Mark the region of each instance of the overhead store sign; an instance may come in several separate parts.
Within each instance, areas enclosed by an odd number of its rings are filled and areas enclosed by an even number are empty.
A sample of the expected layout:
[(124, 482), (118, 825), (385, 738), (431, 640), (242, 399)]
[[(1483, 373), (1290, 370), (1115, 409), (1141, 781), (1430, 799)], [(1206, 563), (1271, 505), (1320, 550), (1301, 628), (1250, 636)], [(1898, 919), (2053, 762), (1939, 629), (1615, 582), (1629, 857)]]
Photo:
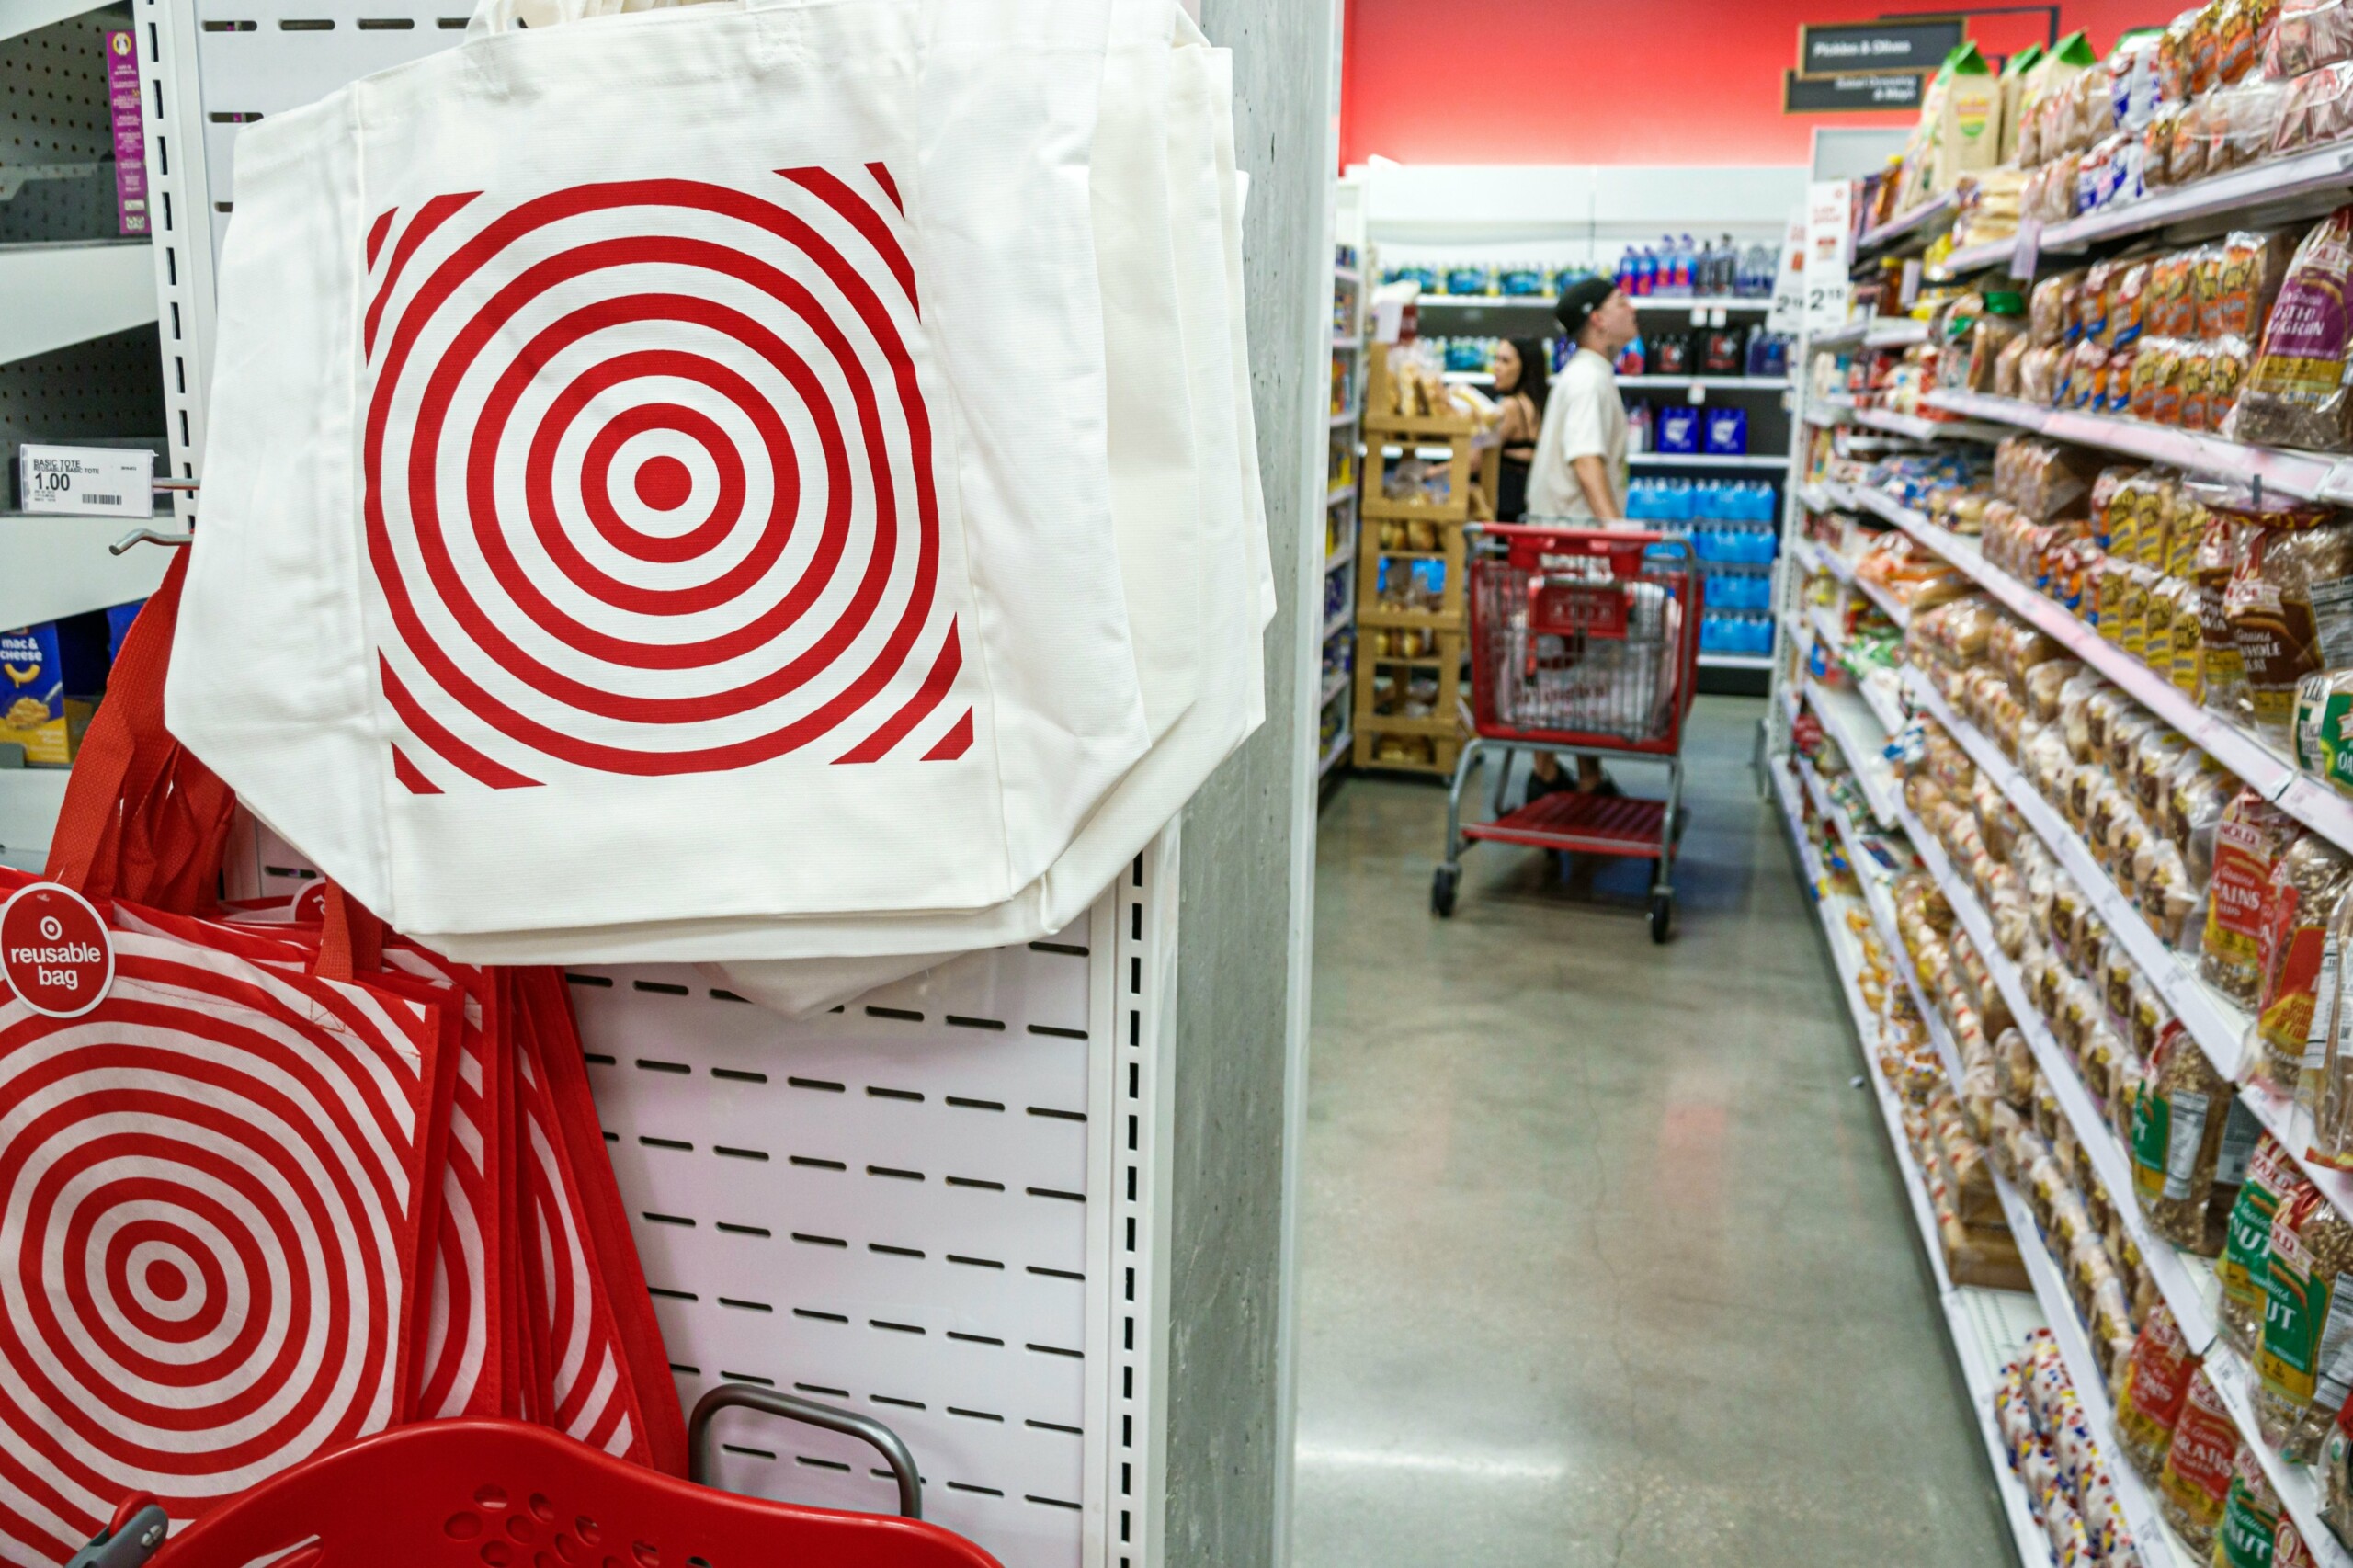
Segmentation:
[(1784, 113), (1802, 113), (1917, 109), (1921, 106), (1925, 76), (1916, 74), (1852, 74), (1809, 78), (1791, 72), (1785, 74)]
[(1847, 74), (1878, 74), (1934, 72), (1963, 40), (1965, 24), (1959, 17), (1802, 26), (1799, 75), (1807, 77)]

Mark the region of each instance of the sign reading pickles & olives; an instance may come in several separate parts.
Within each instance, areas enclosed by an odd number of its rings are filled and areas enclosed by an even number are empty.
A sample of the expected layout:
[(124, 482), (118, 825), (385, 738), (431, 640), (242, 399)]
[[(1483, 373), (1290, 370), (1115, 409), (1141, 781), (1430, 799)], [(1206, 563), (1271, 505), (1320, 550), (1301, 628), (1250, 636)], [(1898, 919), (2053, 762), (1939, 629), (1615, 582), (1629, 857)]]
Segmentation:
[(1934, 72), (1964, 40), (1964, 22), (1958, 17), (1887, 19), (1867, 22), (1801, 26), (1799, 76), (1809, 76)]

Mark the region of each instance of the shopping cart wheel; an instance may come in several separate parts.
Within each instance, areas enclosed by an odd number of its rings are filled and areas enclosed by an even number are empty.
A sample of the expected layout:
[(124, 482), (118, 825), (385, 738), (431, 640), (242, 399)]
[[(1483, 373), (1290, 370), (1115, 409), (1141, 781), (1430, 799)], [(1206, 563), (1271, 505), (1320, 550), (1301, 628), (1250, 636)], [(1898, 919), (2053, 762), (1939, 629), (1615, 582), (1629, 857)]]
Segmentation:
[(1434, 914), (1442, 918), (1451, 916), (1455, 908), (1459, 869), (1453, 866), (1440, 865), (1434, 871), (1431, 892), (1431, 907)]
[(1650, 896), (1649, 908), (1649, 925), (1651, 937), (1654, 944), (1664, 945), (1672, 934), (1674, 906), (1671, 893), (1664, 891), (1654, 891)]

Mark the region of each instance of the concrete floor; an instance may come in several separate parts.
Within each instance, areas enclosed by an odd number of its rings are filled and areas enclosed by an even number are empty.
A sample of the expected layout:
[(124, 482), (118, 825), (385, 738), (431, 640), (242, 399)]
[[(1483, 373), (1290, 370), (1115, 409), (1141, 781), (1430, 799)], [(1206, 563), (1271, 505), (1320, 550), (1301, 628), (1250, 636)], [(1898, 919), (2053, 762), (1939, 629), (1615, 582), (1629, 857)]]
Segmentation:
[[(1841, 999), (1771, 805), (1757, 799), (1748, 760), (1761, 700), (1708, 698), (1687, 740), (1690, 824), (1678, 869), (1679, 935), (1654, 949), (1641, 915), (1647, 867), (1619, 861), (1561, 886), (1537, 852), (1484, 846), (1466, 858), (1458, 915), (1437, 922), (1427, 900), (1445, 822), (1442, 790), (1374, 776), (1347, 779), (1323, 812), (1318, 853), (1312, 1074), (1302, 1223), (1300, 1437), (1295, 1537), (1299, 1568), (1945, 1568), (2013, 1561), (1873, 1103), (1849, 1083), (1859, 1068)], [(1614, 767), (1631, 794), (1663, 790), (1661, 770)]]

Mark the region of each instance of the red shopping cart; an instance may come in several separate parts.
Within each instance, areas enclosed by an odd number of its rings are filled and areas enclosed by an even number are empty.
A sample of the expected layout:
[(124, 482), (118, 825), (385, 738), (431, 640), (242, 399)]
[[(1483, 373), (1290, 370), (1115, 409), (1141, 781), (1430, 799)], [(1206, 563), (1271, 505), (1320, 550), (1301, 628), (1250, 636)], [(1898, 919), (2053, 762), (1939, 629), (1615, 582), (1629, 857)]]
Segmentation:
[[(1482, 839), (1570, 852), (1653, 859), (1648, 920), (1654, 941), (1665, 942), (1674, 922), (1672, 864), (1683, 826), (1680, 741), (1695, 691), (1702, 589), (1688, 540), (1656, 533), (1519, 525), (1471, 526), (1476, 553), (1467, 565), (1474, 738), (1462, 749), (1449, 790), (1446, 852), (1432, 879), (1432, 909), (1441, 918), (1454, 912), (1462, 849)], [(1510, 756), (1524, 749), (1663, 762), (1669, 777), (1665, 801), (1561, 791), (1504, 814), (1502, 797)], [(1463, 824), (1461, 805), (1466, 781), (1482, 756), (1498, 751), (1488, 822)]]

